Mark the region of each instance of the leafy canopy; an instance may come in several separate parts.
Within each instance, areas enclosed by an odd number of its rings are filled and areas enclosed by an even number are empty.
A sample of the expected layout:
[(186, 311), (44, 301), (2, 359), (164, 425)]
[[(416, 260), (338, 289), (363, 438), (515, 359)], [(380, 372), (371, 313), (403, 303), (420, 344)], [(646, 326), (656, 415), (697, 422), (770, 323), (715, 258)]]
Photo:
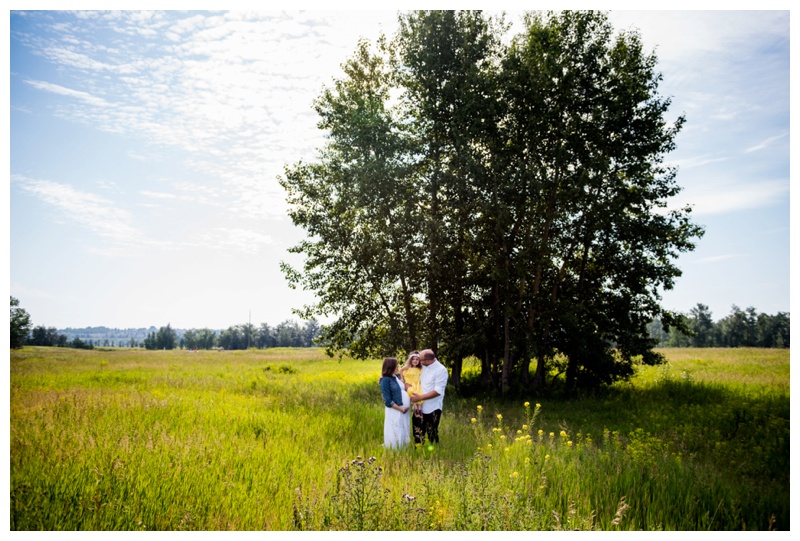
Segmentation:
[(330, 352), (346, 349), (364, 359), (430, 346), (451, 369), (451, 382), (460, 385), (463, 359), (473, 355), (480, 360), (483, 384), (503, 391), (544, 386), (553, 370), (565, 372), (569, 388), (606, 384), (631, 375), (633, 358), (659, 363), (645, 325), (657, 317), (667, 326), (680, 320), (660, 307), (660, 290), (671, 289), (681, 273), (674, 263), (679, 253), (691, 250), (704, 231), (690, 221), (690, 208), (669, 209), (668, 200), (679, 192), (675, 169), (663, 164), (685, 119), (667, 120), (670, 99), (659, 96), (655, 54), (646, 53), (637, 32), (615, 32), (604, 13), (594, 12), (528, 13), (523, 32), (505, 42), (506, 23), (476, 12), (422, 11), (401, 14), (398, 35), (372, 44), (362, 41), (342, 72), (313, 104), (328, 138), (314, 159), (287, 166), (280, 182), (286, 191), (292, 220), (309, 235), (290, 251), (306, 255), (302, 270), (281, 264), (289, 284), (315, 292), (319, 301), (297, 312), (303, 317), (323, 315), (337, 318), (322, 331)]

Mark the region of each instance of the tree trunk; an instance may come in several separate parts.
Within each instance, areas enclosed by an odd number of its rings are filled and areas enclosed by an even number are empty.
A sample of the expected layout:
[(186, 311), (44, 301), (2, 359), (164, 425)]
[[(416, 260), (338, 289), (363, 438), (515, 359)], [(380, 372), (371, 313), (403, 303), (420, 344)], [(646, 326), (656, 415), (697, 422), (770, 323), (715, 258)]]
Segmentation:
[(509, 327), (510, 323), (508, 316), (505, 316), (503, 324), (504, 328), (504, 337), (503, 360), (501, 382), (501, 394), (506, 395), (510, 387), (512, 362), (511, 364), (510, 337), (510, 331)]
[(450, 382), (457, 391), (460, 388), (461, 380), (461, 375), (463, 363), (463, 356), (459, 353), (454, 357), (452, 368), (451, 366)]
[(409, 343), (411, 347), (411, 350), (419, 350), (416, 332), (415, 319), (412, 314), (410, 296), (405, 279), (405, 275), (401, 272), (400, 278), (403, 296), (403, 301), (406, 318), (406, 324), (408, 331)]
[[(458, 344), (455, 353), (451, 370), (450, 381), (456, 390), (460, 387), (463, 362), (463, 349), (460, 343)], [(455, 309), (455, 326), (457, 339), (463, 338), (463, 308), (460, 306)]]
[(545, 364), (546, 358), (544, 354), (540, 353), (537, 357), (537, 367), (530, 386), (533, 389), (542, 389), (544, 386)]

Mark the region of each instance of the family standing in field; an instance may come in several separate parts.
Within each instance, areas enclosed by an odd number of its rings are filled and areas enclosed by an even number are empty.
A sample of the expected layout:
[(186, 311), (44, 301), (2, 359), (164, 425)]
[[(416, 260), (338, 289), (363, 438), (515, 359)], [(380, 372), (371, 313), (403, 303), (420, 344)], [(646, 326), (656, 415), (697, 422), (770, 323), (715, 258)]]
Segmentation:
[(384, 358), (380, 386), (385, 407), (384, 438), (384, 447), (395, 448), (407, 445), (411, 440), (411, 426), (413, 426), (414, 444), (422, 444), (425, 439), (430, 443), (439, 443), (438, 429), (441, 416), (446, 384), (449, 376), (446, 368), (437, 360), (433, 351), (427, 348), (421, 352), (412, 351), (402, 368), (395, 357)]

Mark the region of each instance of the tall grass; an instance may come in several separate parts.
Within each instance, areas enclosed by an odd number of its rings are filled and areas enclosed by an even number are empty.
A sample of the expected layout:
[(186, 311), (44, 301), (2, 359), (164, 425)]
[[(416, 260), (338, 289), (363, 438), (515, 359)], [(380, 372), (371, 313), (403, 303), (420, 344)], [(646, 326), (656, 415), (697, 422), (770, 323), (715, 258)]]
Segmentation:
[(284, 530), (311, 529), (470, 530), (632, 529), (641, 530), (789, 529), (789, 354), (765, 350), (665, 350), (671, 362), (665, 367), (643, 368), (633, 381), (592, 397), (569, 401), (488, 402), (447, 392), (439, 445), (391, 451), (382, 448), (383, 407), (377, 382), (381, 361), (329, 360), (318, 350), (252, 350), (244, 352), (207, 352), (122, 350), (96, 351), (29, 347), (11, 354), (10, 416), (11, 528), (17, 530)]

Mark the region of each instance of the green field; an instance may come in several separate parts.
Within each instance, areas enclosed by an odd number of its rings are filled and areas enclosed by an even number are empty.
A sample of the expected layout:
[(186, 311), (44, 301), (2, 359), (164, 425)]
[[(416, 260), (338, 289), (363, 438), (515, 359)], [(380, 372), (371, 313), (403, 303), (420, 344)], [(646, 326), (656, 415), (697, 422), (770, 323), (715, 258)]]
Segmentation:
[(789, 530), (789, 351), (757, 349), (666, 349), (668, 365), (643, 368), (633, 381), (588, 398), (568, 401), (538, 399), (503, 401), (460, 396), (448, 389), (437, 448), (412, 448), (393, 452), (382, 449), (383, 407), (377, 383), (381, 362), (327, 359), (320, 349), (284, 349), (217, 352), (70, 349), (28, 347), (10, 352), (10, 525), (12, 530), (321, 530), (333, 529), (506, 530), (594, 529), (599, 530)]

